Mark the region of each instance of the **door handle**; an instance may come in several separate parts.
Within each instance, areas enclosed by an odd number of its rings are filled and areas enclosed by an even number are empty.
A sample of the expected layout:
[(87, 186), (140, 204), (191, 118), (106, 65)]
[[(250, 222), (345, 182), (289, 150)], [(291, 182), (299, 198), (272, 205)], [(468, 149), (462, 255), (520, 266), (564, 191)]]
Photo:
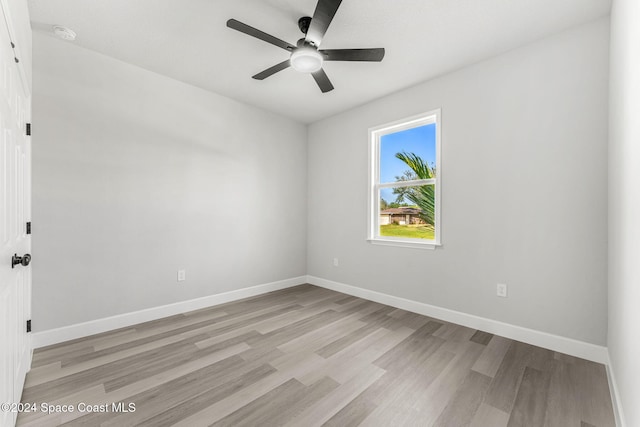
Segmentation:
[(29, 254), (25, 254), (25, 255), (21, 257), (16, 254), (14, 254), (12, 258), (12, 268), (19, 264), (26, 267), (30, 264), (31, 259), (31, 255)]

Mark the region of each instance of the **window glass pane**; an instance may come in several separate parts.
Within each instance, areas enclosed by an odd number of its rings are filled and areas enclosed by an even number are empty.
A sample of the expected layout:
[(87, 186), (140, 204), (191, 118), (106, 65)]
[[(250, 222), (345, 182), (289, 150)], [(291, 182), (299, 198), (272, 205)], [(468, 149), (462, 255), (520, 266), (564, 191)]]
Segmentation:
[(434, 123), (380, 136), (380, 183), (395, 182), (399, 180), (426, 179), (435, 178), (436, 150), (436, 124)]
[(380, 198), (379, 209), (379, 236), (434, 240), (435, 208), (435, 184), (418, 186), (389, 188), (382, 189), (379, 193)]

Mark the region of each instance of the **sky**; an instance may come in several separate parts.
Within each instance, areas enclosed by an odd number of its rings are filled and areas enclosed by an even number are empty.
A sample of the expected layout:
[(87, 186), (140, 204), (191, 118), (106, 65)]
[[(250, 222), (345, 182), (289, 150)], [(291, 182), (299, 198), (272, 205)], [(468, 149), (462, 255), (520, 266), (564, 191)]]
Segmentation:
[[(426, 161), (430, 165), (435, 165), (436, 152), (435, 136), (436, 124), (430, 124), (382, 136), (380, 143), (380, 183), (397, 181), (395, 177), (404, 174), (402, 173), (410, 168), (403, 162), (395, 157), (396, 153), (404, 151), (408, 153), (414, 153)], [(383, 189), (381, 192), (382, 197), (388, 202), (394, 202), (396, 197), (392, 193), (392, 189)]]

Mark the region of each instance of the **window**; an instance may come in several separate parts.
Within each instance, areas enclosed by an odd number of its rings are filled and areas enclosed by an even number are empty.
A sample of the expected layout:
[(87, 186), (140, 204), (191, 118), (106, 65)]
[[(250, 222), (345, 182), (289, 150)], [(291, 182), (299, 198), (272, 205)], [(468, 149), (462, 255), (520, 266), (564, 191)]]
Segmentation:
[(441, 177), (440, 154), (440, 109), (396, 122), (370, 129), (369, 220), (369, 239), (371, 243), (432, 249), (440, 244), (440, 181)]

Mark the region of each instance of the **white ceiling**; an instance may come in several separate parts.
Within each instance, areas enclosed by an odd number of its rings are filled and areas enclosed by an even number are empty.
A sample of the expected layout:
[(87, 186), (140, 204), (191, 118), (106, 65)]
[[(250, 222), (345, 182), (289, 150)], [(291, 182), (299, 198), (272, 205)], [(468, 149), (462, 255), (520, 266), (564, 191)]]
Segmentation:
[(303, 36), (297, 27), (298, 17), (313, 14), (317, 0), (29, 0), (33, 31), (49, 32), (53, 24), (66, 25), (78, 33), (75, 44), (237, 100), (308, 123), (330, 116), (388, 94), (576, 25), (590, 21), (609, 13), (611, 0), (344, 0), (322, 43), (323, 48), (385, 47), (386, 55), (382, 63), (331, 62), (325, 64), (325, 70), (335, 86), (334, 91), (322, 95), (311, 76), (287, 69), (263, 81), (252, 80), (251, 76), (288, 58), (286, 51), (226, 27), (228, 18), (234, 18), (293, 44)]

